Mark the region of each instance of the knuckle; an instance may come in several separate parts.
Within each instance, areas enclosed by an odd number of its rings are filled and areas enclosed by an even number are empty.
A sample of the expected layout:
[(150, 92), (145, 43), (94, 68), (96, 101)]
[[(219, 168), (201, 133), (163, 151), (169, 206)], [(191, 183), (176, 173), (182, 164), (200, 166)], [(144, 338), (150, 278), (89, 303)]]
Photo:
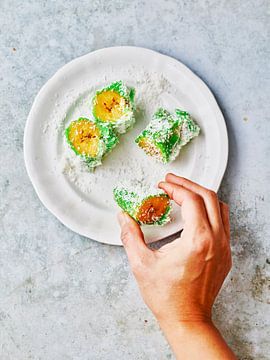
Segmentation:
[(196, 230), (197, 234), (203, 238), (206, 238), (205, 234), (207, 234), (209, 237), (210, 235), (211, 234), (207, 225), (202, 223), (202, 224), (199, 225)]
[(195, 202), (199, 203), (203, 203), (203, 199), (202, 198), (199, 194), (193, 193), (192, 192), (189, 196), (191, 197), (189, 198)]
[(214, 190), (207, 189), (205, 193), (206, 196), (211, 200), (215, 200), (217, 199), (217, 195), (216, 192), (212, 191)]
[(130, 238), (130, 233), (128, 228), (124, 228), (123, 230), (122, 228), (121, 235), (121, 240), (124, 246), (125, 245), (128, 243), (128, 242)]
[(201, 254), (205, 252), (205, 244), (200, 241), (199, 241), (193, 244), (193, 252), (196, 254)]
[(196, 230), (195, 237), (196, 241), (194, 241), (194, 251), (197, 253), (202, 253), (208, 251), (212, 245), (213, 244), (215, 243), (214, 235), (209, 227), (209, 225), (205, 223), (201, 223), (197, 228)]
[(201, 238), (193, 243), (193, 252), (197, 254), (201, 254), (204, 253), (208, 251), (210, 245), (210, 241), (208, 237), (201, 237)]

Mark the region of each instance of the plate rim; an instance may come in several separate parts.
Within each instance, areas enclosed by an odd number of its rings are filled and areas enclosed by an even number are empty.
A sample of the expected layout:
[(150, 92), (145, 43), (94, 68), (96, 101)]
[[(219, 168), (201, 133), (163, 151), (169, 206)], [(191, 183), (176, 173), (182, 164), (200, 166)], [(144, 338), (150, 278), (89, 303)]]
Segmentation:
[[(175, 64), (176, 67), (181, 67), (192, 76), (196, 83), (201, 89), (203, 93), (207, 95), (208, 102), (211, 102), (211, 106), (214, 110), (218, 126), (221, 130), (223, 141), (223, 149), (220, 161), (223, 167), (219, 167), (218, 175), (213, 184), (212, 189), (217, 192), (220, 186), (226, 170), (228, 162), (229, 148), (229, 142), (227, 128), (224, 116), (213, 93), (205, 82), (196, 74), (179, 60), (170, 56), (148, 48), (133, 46), (114, 46), (110, 47), (106, 47), (92, 51), (88, 53), (73, 59), (60, 68), (44, 83), (38, 92), (33, 102), (25, 124), (23, 140), (23, 145), (24, 161), (27, 173), (34, 189), (40, 201), (61, 223), (74, 232), (89, 239), (105, 244), (122, 246), (122, 243), (110, 242), (105, 239), (94, 239), (79, 229), (79, 225), (76, 227), (64, 220), (59, 213), (58, 207), (54, 205), (50, 198), (35, 179), (35, 171), (30, 161), (31, 151), (29, 154), (29, 146), (27, 142), (28, 134), (31, 128), (31, 124), (35, 109), (49, 86), (53, 85), (62, 73), (66, 72), (68, 68), (73, 66), (77, 62), (79, 63), (91, 55), (100, 53), (109, 50), (122, 50), (135, 49), (149, 54), (153, 56), (158, 56), (168, 62)], [(158, 241), (164, 238), (157, 240)]]

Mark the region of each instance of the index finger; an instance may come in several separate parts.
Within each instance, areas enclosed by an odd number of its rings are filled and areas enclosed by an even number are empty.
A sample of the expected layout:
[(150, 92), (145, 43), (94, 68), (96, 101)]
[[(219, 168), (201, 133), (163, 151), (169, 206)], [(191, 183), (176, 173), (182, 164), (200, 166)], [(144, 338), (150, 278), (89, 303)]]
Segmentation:
[(207, 214), (208, 214), (209, 222), (213, 228), (213, 229), (218, 230), (222, 224), (222, 222), (219, 201), (217, 195), (215, 192), (200, 185), (191, 181), (191, 180), (169, 173), (167, 174), (165, 179), (167, 182), (176, 184), (182, 186), (187, 189), (198, 194), (203, 198)]
[(158, 187), (164, 190), (169, 196), (173, 200), (179, 205), (181, 205), (182, 209), (182, 216), (185, 223), (190, 223), (194, 224), (194, 220), (197, 223), (208, 222), (208, 219), (205, 207), (204, 202), (201, 196), (187, 189), (182, 186), (176, 184), (164, 182), (159, 182)]

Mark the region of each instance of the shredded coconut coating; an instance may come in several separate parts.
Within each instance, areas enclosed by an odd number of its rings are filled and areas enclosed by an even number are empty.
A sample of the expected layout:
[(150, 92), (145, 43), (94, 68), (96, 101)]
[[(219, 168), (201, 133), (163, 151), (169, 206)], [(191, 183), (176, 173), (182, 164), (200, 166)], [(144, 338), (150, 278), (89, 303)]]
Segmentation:
[[(123, 134), (133, 127), (135, 120), (134, 111), (135, 113), (135, 104), (134, 100), (135, 96), (135, 88), (129, 88), (121, 81), (117, 81), (97, 91), (92, 101), (92, 112), (94, 117), (98, 122), (105, 123), (110, 123), (115, 131), (119, 134)], [(98, 97), (102, 94), (109, 94), (109, 92), (119, 94), (119, 99), (109, 99), (109, 103), (108, 105), (105, 100), (102, 104), (103, 108), (103, 114), (101, 110), (100, 112)], [(107, 117), (110, 113), (111, 117), (110, 122)], [(115, 109), (114, 118), (112, 113)]]
[[(118, 137), (115, 134), (111, 126), (109, 125), (103, 125), (99, 123), (93, 122), (86, 118), (80, 118), (70, 123), (70, 125), (66, 128), (65, 133), (66, 140), (69, 146), (75, 153), (77, 155), (86, 163), (89, 169), (93, 169), (97, 166), (101, 165), (103, 157), (109, 153), (116, 145), (119, 141)], [(98, 143), (97, 146), (97, 150), (95, 156), (90, 156), (80, 151), (80, 148), (75, 146), (71, 140), (70, 135), (72, 127), (81, 122), (89, 122), (97, 128), (99, 134), (97, 139)]]
[(175, 110), (175, 114), (173, 115), (163, 108), (159, 108), (154, 114), (149, 124), (139, 135), (134, 141), (149, 155), (154, 157), (159, 161), (165, 163), (172, 162), (178, 155), (182, 147), (186, 144), (193, 138), (199, 134), (200, 128), (194, 121), (187, 112), (177, 109)]
[(179, 109), (175, 110), (176, 117), (177, 117), (182, 120), (180, 121), (182, 122), (181, 129), (180, 137), (181, 141), (181, 147), (185, 145), (194, 138), (198, 136), (200, 132), (200, 128), (191, 117), (189, 113)]
[[(122, 210), (128, 213), (135, 221), (141, 225), (164, 225), (170, 221), (171, 204), (168, 195), (163, 192), (159, 192), (155, 194), (148, 195), (144, 194), (139, 195), (139, 194), (133, 191), (130, 191), (124, 188), (115, 188), (113, 192), (115, 201)], [(166, 203), (159, 215), (154, 215), (156, 214), (152, 212), (151, 221), (145, 222), (139, 220), (149, 215), (149, 211), (155, 211), (149, 206), (145, 210), (143, 205), (147, 202), (151, 203), (151, 198), (155, 203), (160, 199), (166, 199)]]

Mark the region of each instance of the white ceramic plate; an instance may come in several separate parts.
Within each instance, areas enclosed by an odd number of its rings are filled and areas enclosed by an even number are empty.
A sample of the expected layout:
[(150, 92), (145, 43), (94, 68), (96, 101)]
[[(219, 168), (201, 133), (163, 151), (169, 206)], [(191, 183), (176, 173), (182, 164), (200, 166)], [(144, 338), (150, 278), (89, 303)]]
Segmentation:
[[(60, 221), (75, 232), (100, 242), (120, 245), (119, 230), (116, 218), (117, 208), (112, 197), (112, 188), (125, 183), (149, 185), (154, 186), (169, 171), (186, 177), (214, 190), (218, 190), (227, 164), (228, 148), (227, 132), (223, 116), (212, 94), (205, 84), (183, 64), (169, 57), (147, 49), (134, 47), (113, 47), (95, 51), (72, 61), (60, 69), (41, 89), (34, 102), (25, 127), (24, 148), (25, 161), (28, 174), (41, 201)], [(69, 122), (81, 116), (91, 117), (90, 102), (95, 90), (115, 80), (121, 80), (136, 88), (137, 120), (135, 127), (121, 138), (121, 142), (105, 160), (103, 165), (97, 168), (94, 173), (89, 173), (81, 162), (66, 145), (63, 132)], [(165, 165), (157, 163), (143, 153), (134, 143), (134, 138), (147, 124), (152, 113), (159, 105), (171, 110), (177, 107), (184, 109), (191, 113), (201, 127), (201, 134), (183, 149), (179, 157), (171, 164)], [(146, 226), (142, 227), (148, 243), (168, 236), (181, 229), (181, 211), (175, 207), (173, 211), (173, 222), (163, 227)]]

